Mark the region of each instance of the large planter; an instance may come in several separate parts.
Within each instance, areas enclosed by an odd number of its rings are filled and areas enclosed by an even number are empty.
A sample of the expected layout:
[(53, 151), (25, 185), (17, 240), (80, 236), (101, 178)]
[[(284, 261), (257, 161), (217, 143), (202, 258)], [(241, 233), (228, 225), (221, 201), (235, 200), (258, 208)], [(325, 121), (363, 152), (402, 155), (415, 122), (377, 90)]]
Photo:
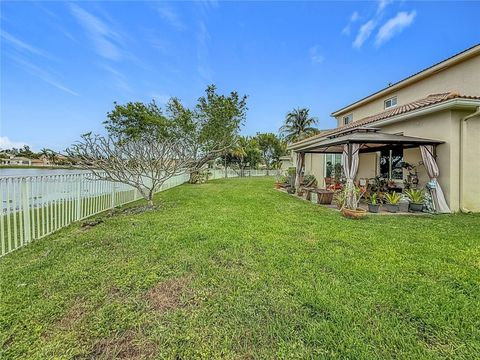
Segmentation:
[(409, 205), (409, 210), (415, 212), (421, 212), (423, 209), (423, 203), (414, 203), (410, 202)]
[(373, 204), (369, 203), (368, 206), (368, 211), (372, 213), (377, 213), (379, 212), (379, 208), (381, 206), (378, 204)]
[(329, 190), (317, 190), (317, 200), (318, 204), (329, 205), (332, 203), (333, 199), (334, 192)]
[(366, 216), (367, 214), (366, 210), (364, 209), (358, 208), (355, 210), (344, 208), (341, 211), (344, 217), (345, 216), (347, 218), (357, 220), (362, 218)]
[(386, 204), (385, 206), (386, 206), (388, 212), (393, 213), (397, 213), (399, 208), (399, 205)]

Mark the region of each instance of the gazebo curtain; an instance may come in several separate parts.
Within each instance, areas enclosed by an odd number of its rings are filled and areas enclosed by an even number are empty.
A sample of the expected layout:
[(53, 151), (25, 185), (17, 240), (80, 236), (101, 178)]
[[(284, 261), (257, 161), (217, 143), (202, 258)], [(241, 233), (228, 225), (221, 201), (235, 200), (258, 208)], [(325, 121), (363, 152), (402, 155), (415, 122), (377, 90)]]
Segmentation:
[(346, 206), (351, 209), (356, 209), (357, 203), (357, 198), (356, 193), (354, 190), (354, 180), (358, 170), (359, 162), (359, 152), (360, 144), (345, 144), (343, 149), (342, 156), (342, 160), (346, 182), (346, 186), (348, 193)]
[(449, 213), (451, 212), (446, 201), (442, 190), (440, 185), (437, 180), (439, 173), (439, 169), (436, 161), (434, 155), (434, 146), (430, 145), (421, 145), (420, 148), (424, 165), (431, 182), (432, 186), (430, 186), (430, 192), (434, 205), (436, 211), (440, 213)]

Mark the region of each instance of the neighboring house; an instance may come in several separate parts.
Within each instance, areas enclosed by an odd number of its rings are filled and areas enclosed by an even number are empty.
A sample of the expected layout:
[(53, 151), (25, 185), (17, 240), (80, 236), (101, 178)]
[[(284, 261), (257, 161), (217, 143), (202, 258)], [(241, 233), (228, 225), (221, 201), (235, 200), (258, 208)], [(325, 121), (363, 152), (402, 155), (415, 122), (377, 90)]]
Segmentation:
[(2, 165), (14, 165), (29, 166), (31, 165), (31, 161), (29, 158), (23, 157), (12, 157), (7, 159), (5, 158), (4, 158), (0, 160)]
[(304, 154), (304, 174), (313, 174), (320, 180), (326, 176), (327, 162), (334, 164), (342, 161), (342, 150), (353, 144), (359, 144), (358, 171), (354, 179), (367, 179), (379, 176), (390, 179), (401, 185), (407, 173), (401, 166), (404, 162), (416, 165), (421, 187), (431, 180), (427, 173), (419, 146), (423, 144), (423, 149), (431, 148), (439, 170), (438, 182), (443, 190), (447, 204), (452, 211), (480, 211), (480, 44), (479, 44), (338, 110), (332, 113), (338, 124), (337, 128), (290, 145), (289, 149), (293, 150), (295, 164), (297, 154)]

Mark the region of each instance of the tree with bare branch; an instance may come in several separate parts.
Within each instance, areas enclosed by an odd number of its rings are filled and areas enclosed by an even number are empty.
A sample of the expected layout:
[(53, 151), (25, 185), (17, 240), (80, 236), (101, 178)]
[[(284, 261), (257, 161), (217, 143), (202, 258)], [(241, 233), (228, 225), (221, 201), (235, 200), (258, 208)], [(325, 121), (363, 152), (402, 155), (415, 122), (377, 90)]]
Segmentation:
[(90, 170), (97, 179), (127, 184), (137, 189), (142, 196), (147, 200), (149, 206), (153, 206), (153, 196), (168, 179), (187, 170), (192, 162), (192, 153), (189, 145), (180, 139), (172, 139), (160, 138), (154, 135), (143, 134), (139, 137), (121, 139), (110, 137), (105, 137), (89, 133), (82, 136), (82, 139), (67, 150), (69, 155), (74, 158), (80, 167)]

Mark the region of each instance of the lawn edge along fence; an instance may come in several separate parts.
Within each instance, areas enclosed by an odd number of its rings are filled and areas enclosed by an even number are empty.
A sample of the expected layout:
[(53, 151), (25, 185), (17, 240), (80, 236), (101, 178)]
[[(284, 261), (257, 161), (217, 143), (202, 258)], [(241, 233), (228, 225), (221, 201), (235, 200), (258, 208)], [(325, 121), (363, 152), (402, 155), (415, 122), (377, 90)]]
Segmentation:
[[(68, 174), (56, 175), (24, 176), (4, 176), (0, 178), (0, 257), (29, 244), (73, 223), (105, 211), (137, 200), (141, 198), (138, 190), (126, 184), (97, 179), (89, 172), (73, 172)], [(182, 184), (188, 181), (189, 177), (188, 173), (182, 173), (167, 180), (158, 191), (162, 191)], [(239, 173), (231, 169), (223, 170), (209, 170), (208, 179), (239, 177)], [(257, 176), (276, 175), (279, 171), (251, 170), (244, 173), (245, 176)]]

